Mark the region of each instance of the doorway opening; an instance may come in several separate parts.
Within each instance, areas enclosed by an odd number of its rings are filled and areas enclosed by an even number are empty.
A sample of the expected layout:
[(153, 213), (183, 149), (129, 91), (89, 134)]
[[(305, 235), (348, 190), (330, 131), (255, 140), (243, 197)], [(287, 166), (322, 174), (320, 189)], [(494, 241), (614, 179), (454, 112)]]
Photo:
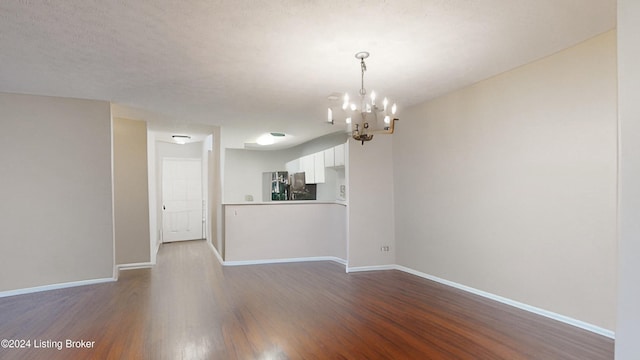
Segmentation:
[(151, 238), (151, 261), (155, 265), (158, 251), (163, 243), (190, 240), (204, 239), (213, 247), (217, 245), (219, 216), (219, 171), (218, 150), (214, 148), (214, 141), (218, 143), (217, 129), (209, 127), (190, 130), (191, 142), (184, 144), (178, 144), (171, 140), (171, 132), (156, 124), (148, 129), (149, 198)]

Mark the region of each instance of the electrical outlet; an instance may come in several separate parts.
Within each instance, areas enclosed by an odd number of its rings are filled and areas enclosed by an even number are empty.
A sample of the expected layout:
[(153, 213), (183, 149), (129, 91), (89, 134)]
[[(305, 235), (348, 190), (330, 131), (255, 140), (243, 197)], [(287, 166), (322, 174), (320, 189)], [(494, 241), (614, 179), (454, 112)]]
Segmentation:
[(385, 252), (389, 252), (390, 250), (390, 246), (386, 245), (382, 245), (384, 246), (381, 246), (380, 251)]

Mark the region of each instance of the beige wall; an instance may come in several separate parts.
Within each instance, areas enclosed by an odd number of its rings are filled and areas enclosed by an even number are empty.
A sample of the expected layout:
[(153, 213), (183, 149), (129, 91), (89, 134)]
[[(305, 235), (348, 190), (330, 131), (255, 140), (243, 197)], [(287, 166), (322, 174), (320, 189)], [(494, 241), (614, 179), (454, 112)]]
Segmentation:
[[(392, 136), (386, 135), (375, 135), (373, 140), (363, 145), (357, 141), (349, 140), (348, 145), (348, 201), (349, 205), (348, 210), (349, 223), (348, 228), (348, 267), (352, 268), (395, 264), (395, 255), (394, 226), (392, 146)], [(379, 249), (387, 244), (390, 248), (390, 252), (383, 252)]]
[(225, 261), (249, 261), (314, 257), (336, 257), (344, 260), (346, 256), (346, 210), (344, 205), (308, 202), (306, 203), (291, 203), (240, 205), (224, 205), (225, 219)]
[(609, 32), (572, 48), (405, 111), (393, 141), (396, 225), (395, 230), (397, 264), (422, 272), (573, 318), (611, 330), (615, 328), (616, 231), (616, 33)]
[(616, 360), (637, 359), (640, 352), (640, 274), (640, 103), (638, 99), (640, 92), (640, 44), (637, 39), (640, 32), (640, 3), (636, 0), (618, 0), (618, 50), (619, 104), (620, 154), (620, 191), (619, 196), (620, 208), (619, 232), (618, 297), (618, 312), (616, 332)]
[(111, 163), (111, 118), (109, 102), (0, 93), (0, 165), (2, 169), (0, 192), (0, 226), (3, 230), (0, 241), (0, 291), (77, 281), (112, 278), (114, 264), (113, 241)]
[(113, 118), (113, 160), (114, 182), (114, 221), (116, 257), (116, 264), (149, 263), (150, 259), (149, 194), (148, 190), (147, 135), (146, 122), (119, 118)]

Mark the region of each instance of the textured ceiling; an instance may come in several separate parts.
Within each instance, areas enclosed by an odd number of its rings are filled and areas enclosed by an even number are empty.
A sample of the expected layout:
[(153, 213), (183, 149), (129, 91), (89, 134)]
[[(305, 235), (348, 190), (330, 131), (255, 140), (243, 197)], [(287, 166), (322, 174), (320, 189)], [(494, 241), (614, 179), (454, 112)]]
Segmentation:
[(170, 122), (221, 125), (224, 133), (236, 136), (239, 142), (248, 141), (265, 131), (287, 132), (298, 142), (336, 129), (324, 123), (328, 95), (334, 92), (358, 91), (361, 70), (353, 54), (363, 50), (371, 52), (364, 86), (395, 99), (402, 109), (551, 54), (613, 28), (616, 24), (616, 0), (400, 0), (396, 1), (292, 0), (249, 1), (181, 0), (74, 0), (56, 1), (34, 0), (1, 0), (0, 5), (0, 91), (105, 100), (153, 114)]

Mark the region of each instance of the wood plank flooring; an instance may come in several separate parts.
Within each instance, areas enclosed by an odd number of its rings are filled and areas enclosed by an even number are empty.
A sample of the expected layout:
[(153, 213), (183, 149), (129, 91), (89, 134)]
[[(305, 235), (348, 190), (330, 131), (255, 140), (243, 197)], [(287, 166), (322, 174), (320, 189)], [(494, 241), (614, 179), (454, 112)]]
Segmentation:
[[(546, 359), (613, 359), (613, 340), (414, 276), (397, 271), (387, 271), (346, 274), (342, 265), (330, 262), (299, 263), (230, 267), (221, 267), (204, 241), (163, 244), (158, 257), (158, 265), (152, 269), (122, 271), (119, 282), (43, 292), (0, 299), (0, 339), (23, 339), (33, 341), (28, 349), (0, 349), (0, 359)], [(92, 349), (66, 349), (66, 339), (95, 341)], [(62, 350), (34, 347), (36, 340), (47, 346), (47, 340), (63, 342)]]

